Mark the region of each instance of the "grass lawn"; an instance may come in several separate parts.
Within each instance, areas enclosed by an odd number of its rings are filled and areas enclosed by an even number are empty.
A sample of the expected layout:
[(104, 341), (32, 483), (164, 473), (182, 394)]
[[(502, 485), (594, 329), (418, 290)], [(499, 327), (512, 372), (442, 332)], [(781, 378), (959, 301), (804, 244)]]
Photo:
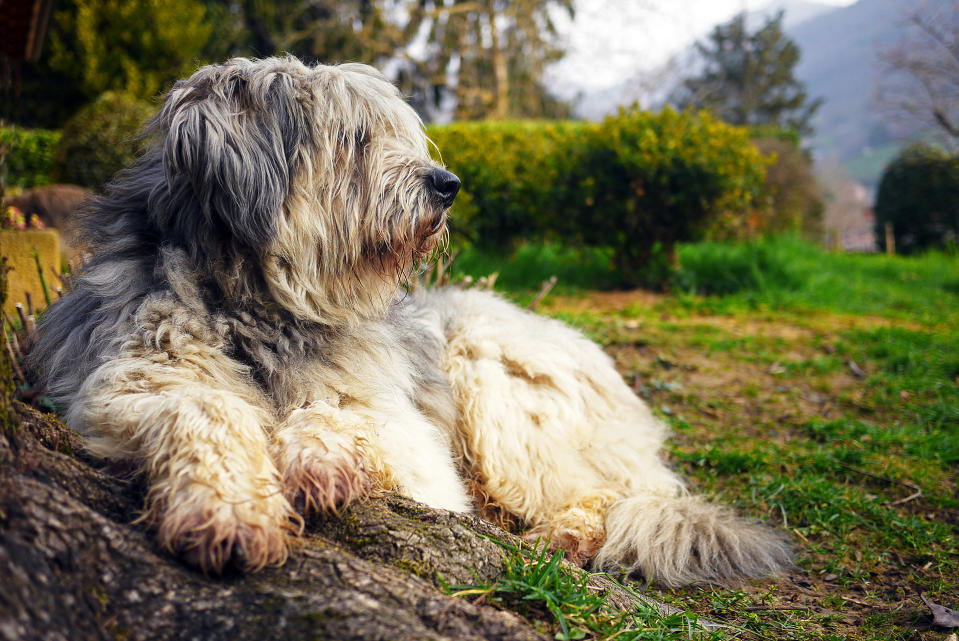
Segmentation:
[[(944, 639), (948, 630), (934, 627), (920, 596), (959, 610), (959, 257), (935, 253), (915, 258), (831, 254), (793, 239), (741, 246), (694, 244), (680, 250), (682, 269), (674, 280), (675, 293), (589, 291), (590, 283), (611, 284), (617, 279), (604, 268), (602, 252), (574, 252), (553, 247), (525, 247), (513, 262), (466, 251), (454, 262), (454, 271), (481, 275), (498, 270), (497, 288), (521, 303), (531, 299), (541, 280), (556, 272), (561, 283), (537, 310), (573, 323), (605, 347), (626, 380), (674, 429), (667, 456), (688, 478), (692, 488), (788, 531), (798, 551), (798, 570), (791, 575), (729, 589), (706, 586), (666, 591), (650, 588), (649, 595), (728, 626), (706, 636), (721, 638), (859, 639)], [(675, 628), (662, 638), (689, 638)]]

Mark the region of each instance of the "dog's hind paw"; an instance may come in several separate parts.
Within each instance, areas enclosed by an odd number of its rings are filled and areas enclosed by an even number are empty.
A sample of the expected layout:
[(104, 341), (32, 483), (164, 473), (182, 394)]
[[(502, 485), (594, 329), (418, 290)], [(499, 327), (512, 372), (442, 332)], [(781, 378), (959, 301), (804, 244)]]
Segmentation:
[(309, 436), (299, 435), (295, 444), (289, 443), (277, 458), (280, 471), (285, 480), (287, 498), (306, 515), (320, 512), (335, 513), (353, 501), (365, 497), (374, 485), (364, 463), (361, 444), (357, 443), (358, 437), (344, 435), (333, 432), (326, 432), (321, 435), (314, 434)]

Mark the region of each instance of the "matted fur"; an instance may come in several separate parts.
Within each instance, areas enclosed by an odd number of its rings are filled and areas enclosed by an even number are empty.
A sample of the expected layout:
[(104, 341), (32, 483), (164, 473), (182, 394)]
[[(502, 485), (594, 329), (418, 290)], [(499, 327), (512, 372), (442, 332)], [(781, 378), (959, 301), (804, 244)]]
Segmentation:
[(598, 567), (622, 566), (666, 585), (767, 574), (789, 564), (785, 538), (692, 496), (657, 455), (667, 431), (622, 381), (606, 355), (577, 331), (514, 307), (493, 294), (449, 289), (408, 293), (400, 286), (416, 263), (444, 239), (447, 196), (438, 187), (421, 122), (393, 87), (374, 69), (357, 64), (309, 67), (290, 57), (205, 66), (170, 90), (160, 113), (149, 126), (150, 147), (83, 215), (86, 243), (96, 251), (71, 293), (45, 314), (31, 358), (71, 423), (86, 435), (89, 450), (102, 457), (133, 462), (150, 482), (143, 518), (155, 529), (160, 544), (207, 571), (219, 571), (230, 561), (254, 568), (285, 561), (290, 534), (303, 527), (299, 512), (333, 512), (373, 490), (395, 490), (438, 508), (469, 512), (474, 507), (464, 479), (469, 477), (482, 497), (583, 562), (591, 557)]

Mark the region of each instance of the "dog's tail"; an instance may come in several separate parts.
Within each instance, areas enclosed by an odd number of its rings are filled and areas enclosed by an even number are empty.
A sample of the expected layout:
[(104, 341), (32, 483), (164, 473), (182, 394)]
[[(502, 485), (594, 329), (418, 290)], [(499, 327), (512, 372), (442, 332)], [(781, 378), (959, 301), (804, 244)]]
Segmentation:
[(711, 504), (695, 496), (668, 497), (641, 495), (621, 499), (611, 506), (606, 516), (606, 540), (594, 560), (594, 566), (601, 568), (617, 567), (645, 575), (648, 580), (670, 588), (699, 582), (727, 584), (743, 577), (756, 577), (776, 573), (791, 567), (791, 548), (785, 536), (758, 523), (737, 517), (723, 507)]

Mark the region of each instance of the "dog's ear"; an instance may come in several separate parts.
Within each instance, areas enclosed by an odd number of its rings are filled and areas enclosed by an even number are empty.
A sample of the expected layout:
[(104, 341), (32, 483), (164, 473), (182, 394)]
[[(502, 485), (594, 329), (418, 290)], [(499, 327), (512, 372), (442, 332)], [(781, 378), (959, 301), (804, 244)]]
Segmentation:
[[(276, 73), (272, 78), (259, 78), (255, 89), (241, 72), (220, 74), (196, 83), (196, 77), (178, 84), (171, 90), (158, 118), (166, 132), (162, 150), (164, 171), (169, 185), (173, 186), (186, 180), (196, 198), (202, 223), (211, 226), (213, 232), (225, 232), (241, 243), (253, 249), (266, 248), (275, 234), (276, 219), (288, 195), (303, 128), (289, 80)], [(173, 223), (186, 231), (200, 222), (182, 220)]]

